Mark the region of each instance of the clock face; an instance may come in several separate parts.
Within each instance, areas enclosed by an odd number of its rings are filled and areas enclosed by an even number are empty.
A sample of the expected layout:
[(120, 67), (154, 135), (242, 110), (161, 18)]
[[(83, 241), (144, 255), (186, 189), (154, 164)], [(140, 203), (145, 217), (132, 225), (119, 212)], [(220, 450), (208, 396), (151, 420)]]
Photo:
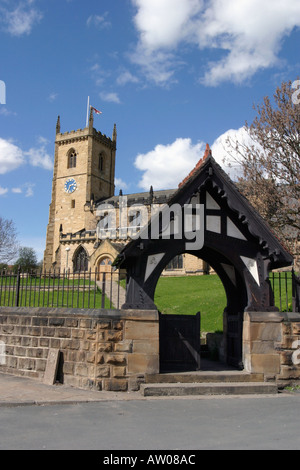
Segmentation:
[(66, 181), (64, 187), (65, 191), (70, 194), (71, 193), (72, 193), (76, 190), (77, 186), (75, 179), (71, 178), (67, 180)]

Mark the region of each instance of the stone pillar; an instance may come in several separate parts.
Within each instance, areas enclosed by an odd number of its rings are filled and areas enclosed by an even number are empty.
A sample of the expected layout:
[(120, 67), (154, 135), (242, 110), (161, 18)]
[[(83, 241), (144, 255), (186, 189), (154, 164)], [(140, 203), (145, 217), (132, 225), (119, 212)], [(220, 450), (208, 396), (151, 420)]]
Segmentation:
[(282, 323), (284, 318), (282, 314), (278, 312), (244, 312), (243, 335), (243, 360), (245, 371), (253, 373), (263, 373), (266, 380), (275, 379), (280, 372), (281, 366), (281, 360), (279, 351), (277, 345), (282, 342)]

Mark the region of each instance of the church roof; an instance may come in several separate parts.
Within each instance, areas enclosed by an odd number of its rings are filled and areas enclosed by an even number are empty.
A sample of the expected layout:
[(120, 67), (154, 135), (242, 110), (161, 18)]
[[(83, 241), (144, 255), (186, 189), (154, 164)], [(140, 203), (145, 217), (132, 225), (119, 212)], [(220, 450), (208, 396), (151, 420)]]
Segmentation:
[(176, 189), (172, 189), (164, 190), (152, 191), (151, 189), (147, 192), (134, 193), (126, 194), (121, 194), (98, 200), (95, 204), (97, 206), (101, 204), (109, 204), (113, 206), (118, 205), (120, 197), (127, 197), (127, 203), (129, 206), (133, 204), (162, 204), (167, 203), (170, 198), (176, 191)]

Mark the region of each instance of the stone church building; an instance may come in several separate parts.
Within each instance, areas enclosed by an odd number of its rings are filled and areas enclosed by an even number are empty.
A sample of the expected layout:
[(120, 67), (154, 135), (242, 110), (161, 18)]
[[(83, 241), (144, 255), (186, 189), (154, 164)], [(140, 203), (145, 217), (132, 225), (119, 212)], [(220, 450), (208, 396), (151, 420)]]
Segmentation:
[[(71, 273), (78, 273), (84, 271), (98, 272), (100, 277), (103, 272), (109, 273), (113, 262), (123, 248), (131, 239), (132, 233), (137, 233), (141, 227), (141, 215), (137, 209), (144, 213), (146, 207), (149, 220), (151, 211), (161, 208), (176, 190), (153, 191), (152, 186), (148, 192), (123, 195), (121, 190), (119, 195), (115, 195), (115, 173), (117, 142), (117, 133), (115, 124), (111, 138), (96, 130), (93, 123), (93, 112), (91, 108), (88, 127), (74, 131), (61, 133), (60, 117), (58, 117), (56, 128), (55, 151), (52, 191), (44, 257), (44, 269), (48, 271), (53, 269), (62, 271), (67, 270)], [(204, 274), (209, 271), (209, 267), (205, 262), (188, 253), (175, 257), (167, 266), (161, 275), (195, 275)], [(105, 207), (116, 211), (115, 226), (112, 234), (109, 211), (105, 212)], [(126, 202), (125, 218), (120, 215)]]

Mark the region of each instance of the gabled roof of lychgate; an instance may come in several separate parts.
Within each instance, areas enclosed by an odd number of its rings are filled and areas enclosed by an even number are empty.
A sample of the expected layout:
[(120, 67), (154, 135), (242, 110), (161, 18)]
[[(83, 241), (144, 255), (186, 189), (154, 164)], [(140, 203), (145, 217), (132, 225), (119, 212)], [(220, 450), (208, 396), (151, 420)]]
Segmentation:
[[(178, 202), (182, 206), (187, 203), (194, 193), (203, 190), (210, 184), (212, 189), (216, 190), (217, 197), (225, 199), (230, 210), (236, 213), (241, 224), (246, 225), (251, 235), (255, 237), (260, 248), (266, 250), (268, 256), (272, 262), (271, 270), (279, 267), (288, 266), (293, 263), (293, 258), (280, 242), (267, 223), (240, 192), (237, 187), (226, 173), (214, 159), (208, 144), (203, 158), (199, 160), (195, 167), (183, 181), (179, 185), (177, 190), (170, 194), (170, 199), (166, 202), (170, 206)], [(120, 265), (124, 259), (130, 257), (133, 252), (140, 242), (137, 238), (128, 243), (122, 251), (115, 262), (116, 265)]]

